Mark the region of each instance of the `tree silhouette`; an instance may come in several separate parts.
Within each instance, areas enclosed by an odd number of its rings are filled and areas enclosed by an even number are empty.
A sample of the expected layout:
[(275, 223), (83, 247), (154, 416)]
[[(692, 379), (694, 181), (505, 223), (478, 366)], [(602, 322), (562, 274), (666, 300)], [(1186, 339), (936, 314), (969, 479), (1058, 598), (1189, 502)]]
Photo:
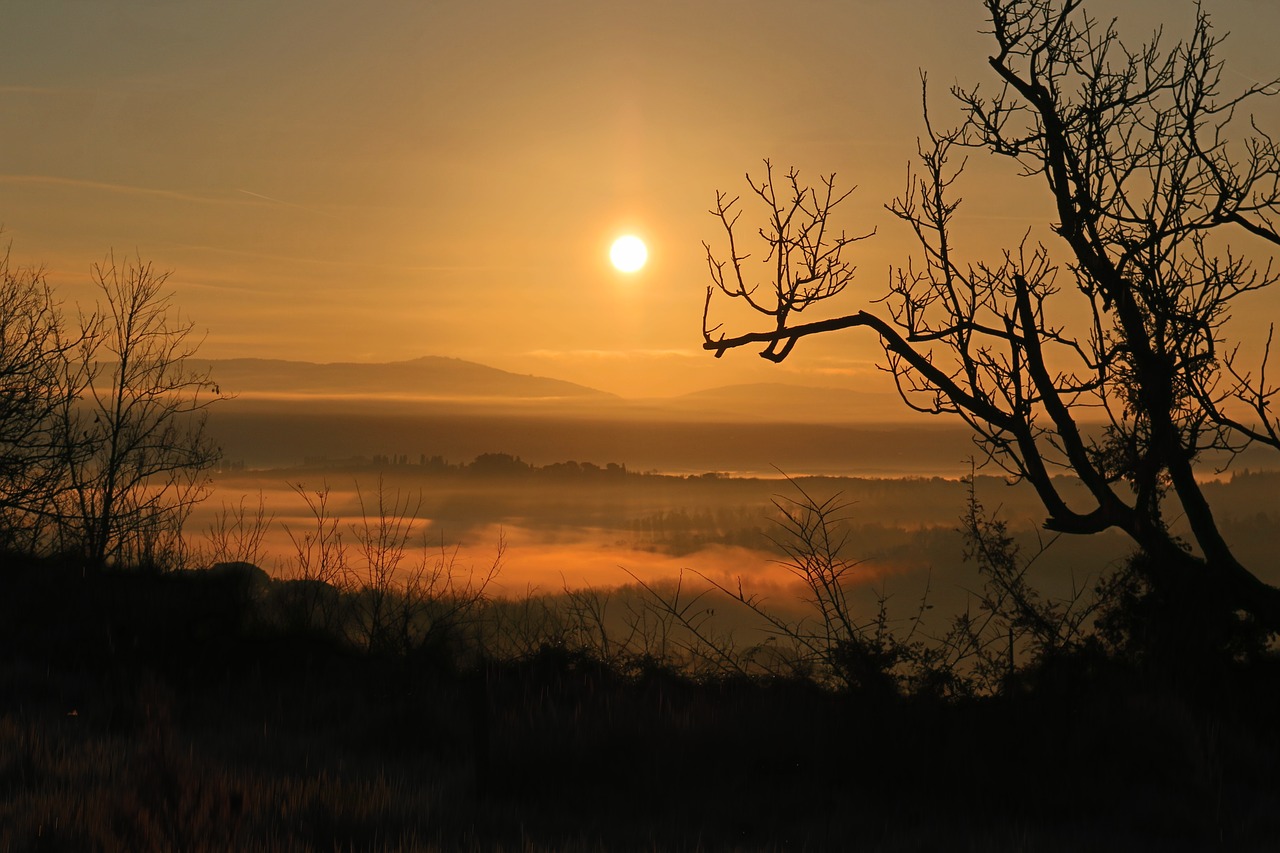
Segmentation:
[[(769, 210), (762, 236), (771, 277), (763, 285), (750, 282), (736, 235), (740, 200), (718, 192), (715, 209), (730, 246), (723, 261), (707, 246), (712, 281), (704, 310), (704, 348), (720, 356), (733, 347), (762, 344), (761, 357), (780, 362), (807, 336), (862, 326), (876, 334), (904, 402), (916, 411), (957, 416), (973, 428), (989, 460), (1035, 488), (1053, 530), (1083, 535), (1118, 527), (1145, 553), (1149, 583), (1200, 599), (1203, 611), (1244, 610), (1272, 631), (1280, 630), (1280, 593), (1242, 566), (1223, 537), (1195, 474), (1205, 451), (1239, 452), (1254, 443), (1280, 448), (1280, 422), (1271, 404), (1277, 388), (1266, 377), (1271, 332), (1252, 368), (1225, 332), (1238, 299), (1276, 284), (1280, 271), (1252, 263), (1227, 242), (1241, 237), (1269, 252), (1280, 242), (1280, 150), (1243, 110), (1246, 102), (1280, 92), (1272, 82), (1225, 93), (1215, 33), (1201, 9), (1190, 38), (1163, 49), (1160, 32), (1136, 51), (1124, 46), (1114, 26), (1087, 15), (1082, 0), (986, 0), (997, 88), (951, 88), (963, 118), (953, 130), (935, 130), (925, 96), (925, 133), (905, 191), (886, 208), (914, 232), (923, 260), (895, 270), (878, 306), (800, 324), (795, 314), (845, 293), (854, 271), (841, 252), (856, 239), (835, 232), (831, 213), (843, 199), (831, 175), (817, 188), (804, 186), (793, 169), (780, 190), (767, 160), (764, 180), (750, 186)], [(954, 190), (969, 150), (1011, 160), (1022, 176), (1041, 183), (1052, 205), (1054, 246), (1066, 251), (1065, 264), (1053, 261), (1048, 247), (1027, 238), (995, 260), (962, 263), (951, 235), (960, 204)], [(730, 335), (709, 319), (716, 293), (744, 302), (770, 322), (763, 330)], [(1068, 501), (1054, 477), (1069, 472), (1085, 486), (1087, 499)], [(1185, 543), (1170, 530), (1169, 518), (1184, 517), (1192, 540)]]
[(61, 365), (78, 342), (66, 334), (61, 313), (40, 269), (13, 267), (7, 250), (0, 260), (0, 452), (0, 546), (35, 550), (54, 516), (51, 510), (61, 483), (60, 450), (53, 427), (54, 416), (66, 399), (82, 389), (67, 387)]
[(65, 397), (59, 416), (63, 470), (68, 486), (61, 515), (68, 543), (82, 552), (90, 568), (99, 569), (118, 556), (137, 564), (154, 564), (165, 558), (156, 548), (178, 543), (182, 522), (207, 490), (207, 472), (221, 454), (205, 433), (205, 409), (222, 395), (207, 373), (186, 366), (199, 345), (190, 340), (194, 325), (180, 317), (164, 289), (168, 276), (139, 259), (119, 265), (112, 256), (107, 263), (93, 266), (93, 277), (106, 304), (82, 322), (82, 337), (73, 357), (65, 361), (66, 386), (85, 389), (82, 395)]

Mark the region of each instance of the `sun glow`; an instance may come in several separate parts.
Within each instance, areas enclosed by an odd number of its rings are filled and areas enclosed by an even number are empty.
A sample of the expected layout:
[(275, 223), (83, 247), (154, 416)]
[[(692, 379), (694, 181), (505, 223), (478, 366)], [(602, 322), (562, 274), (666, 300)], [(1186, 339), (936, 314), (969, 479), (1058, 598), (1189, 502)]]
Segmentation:
[(637, 271), (645, 265), (648, 255), (647, 248), (641, 239), (632, 235), (624, 235), (615, 240), (610, 250), (610, 259), (615, 268), (624, 273), (632, 273)]

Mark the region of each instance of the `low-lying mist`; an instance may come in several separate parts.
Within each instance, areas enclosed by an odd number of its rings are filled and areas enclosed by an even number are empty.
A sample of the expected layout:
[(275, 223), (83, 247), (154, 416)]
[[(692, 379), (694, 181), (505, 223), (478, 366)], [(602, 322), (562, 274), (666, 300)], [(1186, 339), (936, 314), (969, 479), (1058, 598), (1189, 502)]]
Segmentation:
[[(295, 399), (251, 395), (214, 407), (208, 428), (225, 453), (211, 498), (198, 508), (186, 529), (195, 549), (208, 548), (209, 532), (237, 508), (261, 506), (266, 520), (255, 562), (279, 577), (293, 576), (305, 538), (327, 523), (354, 558), (360, 532), (379, 517), (379, 492), (391, 515), (410, 515), (407, 562), (443, 558), (483, 571), (501, 554), (501, 570), (490, 590), (506, 597), (672, 581), (690, 572), (792, 603), (803, 591), (780, 561), (780, 508), (805, 493), (820, 502), (838, 495), (846, 558), (860, 561), (854, 576), (869, 609), (885, 594), (898, 609), (909, 609), (926, 592), (939, 611), (961, 611), (981, 584), (975, 565), (965, 562), (961, 523), (974, 456), (979, 454), (967, 432), (948, 421), (923, 418), (907, 424), (788, 421), (787, 411), (717, 421), (717, 404), (626, 401), (603, 396), (456, 401), (305, 395)], [(1070, 595), (1118, 566), (1131, 548), (1121, 534), (1054, 538), (1041, 529), (1043, 513), (1033, 492), (980, 468), (974, 492), (987, 511), (1007, 521), (1033, 579), (1049, 595)], [(1272, 544), (1280, 533), (1280, 473), (1253, 473), (1271, 460), (1244, 454), (1229, 473), (1205, 485), (1217, 518), (1241, 560), (1267, 580), (1280, 581)], [(1078, 484), (1065, 478), (1061, 490), (1069, 498)], [(323, 519), (314, 506), (323, 493)]]
[[(509, 598), (589, 587), (607, 589), (637, 583), (667, 583), (690, 571), (734, 588), (738, 584), (783, 604), (794, 603), (803, 591), (782, 563), (781, 511), (806, 494), (820, 502), (835, 497), (846, 558), (861, 561), (853, 577), (869, 609), (882, 593), (907, 610), (928, 590), (931, 604), (950, 613), (963, 608), (981, 583), (974, 566), (965, 562), (961, 522), (969, 487), (960, 478), (744, 477), (638, 473), (623, 465), (565, 462), (536, 467), (508, 454), (488, 454), (464, 464), (437, 458), (413, 462), (386, 459), (263, 470), (229, 470), (216, 475), (213, 494), (191, 518), (187, 531), (195, 549), (208, 548), (214, 530), (239, 510), (244, 518), (263, 510), (263, 536), (254, 561), (278, 577), (292, 576), (302, 542), (322, 524), (330, 524), (354, 560), (360, 534), (387, 514), (407, 516), (405, 565), (446, 555), (462, 567), (488, 568), (501, 550), (501, 570), (491, 590)], [(1042, 515), (1029, 488), (978, 474), (973, 488), (986, 509), (1006, 520), (1031, 568), (1028, 574), (1047, 594), (1064, 595), (1093, 583), (1127, 556), (1130, 543), (1117, 532), (1085, 537), (1054, 537), (1040, 529)], [(1271, 551), (1280, 527), (1274, 496), (1280, 488), (1280, 473), (1252, 473), (1205, 484), (1221, 522), (1241, 558), (1267, 579), (1280, 579)], [(316, 504), (323, 494), (323, 518), (317, 518)], [(1063, 490), (1069, 497), (1074, 483), (1064, 479)]]

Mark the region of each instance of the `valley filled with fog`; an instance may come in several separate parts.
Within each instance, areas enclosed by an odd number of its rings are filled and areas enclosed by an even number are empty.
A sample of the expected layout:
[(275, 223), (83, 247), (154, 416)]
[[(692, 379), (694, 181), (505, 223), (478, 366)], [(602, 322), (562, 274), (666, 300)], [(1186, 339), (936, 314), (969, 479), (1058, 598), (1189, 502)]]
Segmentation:
[[(791, 574), (780, 564), (781, 510), (809, 497), (839, 504), (839, 527), (849, 535), (842, 556), (861, 562), (854, 576), (870, 608), (882, 592), (907, 611), (926, 589), (937, 608), (954, 613), (982, 583), (973, 564), (965, 561), (961, 523), (975, 448), (963, 431), (929, 419), (913, 424), (736, 423), (650, 412), (650, 417), (624, 420), (610, 413), (626, 403), (609, 400), (593, 413), (547, 401), (485, 405), (463, 402), (234, 399), (213, 413), (208, 426), (226, 454), (210, 495), (186, 525), (193, 548), (208, 547), (209, 531), (232, 511), (264, 513), (261, 566), (277, 576), (289, 577), (302, 539), (319, 524), (310, 502), (326, 491), (325, 517), (353, 548), (357, 526), (379, 515), (378, 502), (412, 518), (412, 560), (448, 553), (464, 565), (486, 568), (504, 547), (496, 591), (506, 596), (668, 581), (688, 570), (788, 602), (802, 593)], [(1040, 529), (1044, 516), (1029, 486), (1008, 484), (998, 471), (978, 468), (974, 495), (989, 513), (1005, 520), (1031, 566), (1030, 577), (1056, 595), (1087, 586), (1122, 562), (1130, 546), (1117, 532), (1087, 537), (1056, 537)], [(1239, 466), (1205, 486), (1221, 523), (1243, 561), (1279, 581), (1270, 552), (1280, 530), (1280, 474)]]

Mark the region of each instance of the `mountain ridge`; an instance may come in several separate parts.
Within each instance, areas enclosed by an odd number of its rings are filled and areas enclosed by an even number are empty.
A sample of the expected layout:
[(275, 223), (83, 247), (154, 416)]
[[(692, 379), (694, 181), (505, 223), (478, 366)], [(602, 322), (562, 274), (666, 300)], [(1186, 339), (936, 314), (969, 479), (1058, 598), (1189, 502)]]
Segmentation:
[(562, 379), (505, 370), (469, 360), (444, 356), (422, 356), (412, 359), (384, 362), (317, 362), (276, 358), (248, 357), (188, 360), (188, 366), (208, 371), (221, 390), (239, 399), (314, 401), (354, 399), (492, 406), (544, 403), (554, 405), (557, 410), (631, 417), (673, 416), (678, 418), (824, 422), (885, 421), (898, 412), (896, 395), (841, 387), (777, 382), (733, 383), (666, 397), (626, 397)]
[(618, 395), (563, 380), (529, 374), (521, 374), (462, 359), (442, 356), (422, 356), (414, 359), (385, 362), (324, 362), (252, 357), (188, 360), (189, 366), (208, 370), (221, 389), (231, 394), (273, 395), (443, 397), (532, 399), (547, 398), (616, 399)]

